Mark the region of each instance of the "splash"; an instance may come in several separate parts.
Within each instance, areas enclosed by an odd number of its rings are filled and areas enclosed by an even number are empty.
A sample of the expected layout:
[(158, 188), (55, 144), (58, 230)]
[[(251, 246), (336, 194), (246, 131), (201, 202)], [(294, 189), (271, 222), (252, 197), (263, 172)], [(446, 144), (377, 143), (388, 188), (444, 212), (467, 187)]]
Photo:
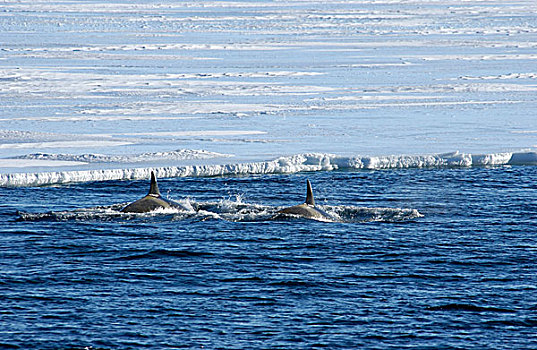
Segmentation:
[[(115, 221), (119, 222), (132, 220), (147, 221), (179, 221), (190, 220), (194, 221), (221, 220), (232, 222), (256, 222), (302, 220), (310, 220), (290, 215), (282, 215), (277, 212), (283, 207), (275, 207), (251, 203), (244, 203), (242, 197), (239, 195), (234, 198), (224, 198), (218, 201), (197, 202), (190, 199), (184, 199), (180, 202), (187, 204), (186, 209), (170, 208), (157, 209), (148, 213), (123, 213), (119, 211), (127, 204), (125, 203), (66, 211), (39, 213), (18, 212), (20, 221)], [(414, 220), (423, 216), (415, 209), (389, 208), (373, 208), (340, 205), (336, 206), (319, 206), (335, 220), (314, 220), (320, 221), (347, 223), (364, 223), (377, 221), (386, 222), (398, 222)]]

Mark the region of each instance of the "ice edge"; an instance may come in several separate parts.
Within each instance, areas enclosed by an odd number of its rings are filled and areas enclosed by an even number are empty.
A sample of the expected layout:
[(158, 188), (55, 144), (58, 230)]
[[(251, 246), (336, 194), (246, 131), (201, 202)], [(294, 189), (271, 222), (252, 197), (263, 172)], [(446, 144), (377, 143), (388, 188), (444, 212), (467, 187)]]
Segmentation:
[(307, 153), (280, 157), (274, 160), (268, 161), (232, 164), (177, 166), (144, 168), (113, 169), (49, 172), (0, 174), (0, 187), (18, 187), (51, 185), (80, 182), (118, 180), (136, 180), (148, 178), (152, 170), (156, 171), (158, 177), (162, 178), (181, 177), (207, 177), (229, 175), (241, 175), (291, 173), (317, 171), (326, 171), (352, 169), (361, 170), (420, 168), (448, 168), (482, 166), (523, 165), (537, 165), (537, 151), (522, 151), (520, 152), (508, 152), (488, 154), (469, 154), (457, 152), (431, 155), (413, 155), (379, 156), (372, 157), (364, 156), (345, 157), (332, 154), (316, 153)]

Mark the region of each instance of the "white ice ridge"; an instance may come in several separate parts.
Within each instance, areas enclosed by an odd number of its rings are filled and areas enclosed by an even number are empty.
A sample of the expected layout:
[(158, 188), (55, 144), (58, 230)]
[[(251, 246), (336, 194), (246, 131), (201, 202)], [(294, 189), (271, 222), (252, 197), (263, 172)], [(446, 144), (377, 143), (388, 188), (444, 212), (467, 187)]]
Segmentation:
[(231, 155), (203, 150), (180, 149), (175, 151), (163, 152), (153, 152), (130, 155), (113, 155), (91, 154), (82, 154), (78, 155), (68, 154), (58, 154), (36, 153), (15, 157), (12, 159), (35, 160), (59, 161), (93, 163), (128, 163), (145, 162), (159, 160), (181, 160), (204, 159), (227, 157), (231, 157)]
[(537, 151), (521, 151), (513, 153), (509, 152), (490, 154), (468, 154), (456, 152), (443, 154), (429, 155), (400, 155), (377, 157), (364, 157), (360, 156), (348, 157), (319, 153), (308, 153), (281, 157), (271, 161), (234, 164), (208, 165), (199, 165), (175, 167), (112, 169), (54, 172), (0, 174), (0, 187), (36, 186), (80, 182), (115, 180), (137, 180), (150, 178), (150, 171), (155, 170), (159, 178), (184, 177), (205, 177), (229, 175), (267, 174), (280, 173), (292, 173), (310, 171), (329, 171), (341, 169), (387, 169), (420, 168), (464, 167), (479, 166), (522, 165), (537, 165)]

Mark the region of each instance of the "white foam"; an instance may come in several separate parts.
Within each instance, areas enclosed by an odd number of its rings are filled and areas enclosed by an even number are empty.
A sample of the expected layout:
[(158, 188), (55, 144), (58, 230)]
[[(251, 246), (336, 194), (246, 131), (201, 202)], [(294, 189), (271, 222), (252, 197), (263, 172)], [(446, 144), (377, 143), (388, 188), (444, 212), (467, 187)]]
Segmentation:
[(233, 164), (179, 166), (152, 168), (111, 169), (77, 171), (0, 174), (0, 187), (35, 186), (76, 182), (145, 179), (149, 178), (150, 173), (153, 169), (159, 177), (205, 177), (229, 175), (244, 175), (319, 171), (375, 169), (432, 168), (484, 166), (519, 165), (537, 165), (537, 151), (522, 151), (513, 153), (506, 152), (491, 154), (472, 154), (456, 152), (430, 155), (396, 155), (380, 157), (355, 156), (351, 157), (338, 156), (333, 154), (311, 153), (281, 157), (271, 161)]

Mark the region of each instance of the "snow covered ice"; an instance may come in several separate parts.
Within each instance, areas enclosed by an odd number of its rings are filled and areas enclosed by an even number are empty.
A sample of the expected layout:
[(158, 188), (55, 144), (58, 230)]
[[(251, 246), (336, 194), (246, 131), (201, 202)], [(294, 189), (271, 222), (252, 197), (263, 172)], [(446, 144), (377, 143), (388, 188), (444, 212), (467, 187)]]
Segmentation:
[(394, 1), (252, 1), (230, 2), (200, 1), (90, 1), (22, 1), (1, 3), (0, 12), (0, 186), (22, 186), (79, 181), (144, 178), (152, 167), (158, 170), (160, 176), (203, 176), (324, 170), (537, 164), (537, 3), (530, 1)]

